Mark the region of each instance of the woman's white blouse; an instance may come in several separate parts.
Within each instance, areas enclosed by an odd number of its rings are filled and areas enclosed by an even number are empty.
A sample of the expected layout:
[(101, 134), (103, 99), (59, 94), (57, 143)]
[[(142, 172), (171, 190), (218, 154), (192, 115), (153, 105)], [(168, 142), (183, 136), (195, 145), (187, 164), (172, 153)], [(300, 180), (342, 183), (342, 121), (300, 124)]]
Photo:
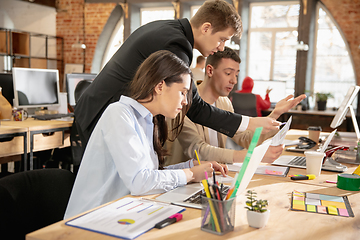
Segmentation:
[(180, 169), (194, 166), (191, 161), (170, 166), (165, 170), (158, 170), (158, 159), (153, 147), (153, 115), (142, 105), (136, 101), (126, 96), (121, 96), (119, 101), (109, 105), (98, 122), (88, 142), (70, 198), (64, 218), (68, 218), (129, 194), (136, 195), (140, 195), (161, 193), (186, 184), (186, 174)]

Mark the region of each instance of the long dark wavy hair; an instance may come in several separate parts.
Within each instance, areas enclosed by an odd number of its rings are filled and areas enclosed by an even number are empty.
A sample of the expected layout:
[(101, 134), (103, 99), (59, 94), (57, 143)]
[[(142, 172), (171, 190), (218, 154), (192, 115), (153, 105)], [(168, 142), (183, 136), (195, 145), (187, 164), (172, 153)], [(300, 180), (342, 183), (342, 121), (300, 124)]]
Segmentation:
[[(141, 103), (152, 101), (155, 93), (155, 88), (157, 84), (164, 80), (167, 86), (169, 86), (173, 83), (180, 83), (183, 81), (180, 75), (187, 74), (191, 75), (191, 81), (190, 88), (187, 94), (187, 99), (188, 105), (183, 107), (181, 113), (177, 115), (175, 119), (173, 120), (174, 126), (171, 130), (171, 134), (176, 138), (181, 131), (186, 113), (190, 107), (192, 98), (192, 73), (189, 67), (186, 63), (174, 54), (166, 50), (161, 50), (151, 54), (142, 64), (141, 64), (136, 73), (133, 80), (130, 85), (130, 97)], [(168, 127), (163, 115), (160, 114), (153, 117), (154, 129), (153, 143), (154, 149), (157, 154), (159, 162), (159, 169), (163, 169), (164, 161), (164, 157), (168, 155), (166, 150), (163, 148), (164, 144), (168, 137)], [(144, 100), (149, 98), (149, 100)]]

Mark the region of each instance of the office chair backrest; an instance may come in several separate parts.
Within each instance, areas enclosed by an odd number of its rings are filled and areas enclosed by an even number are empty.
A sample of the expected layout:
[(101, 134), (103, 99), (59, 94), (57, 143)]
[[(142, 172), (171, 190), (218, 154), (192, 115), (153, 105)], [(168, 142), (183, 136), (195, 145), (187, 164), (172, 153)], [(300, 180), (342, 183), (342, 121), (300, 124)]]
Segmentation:
[[(76, 123), (76, 119), (74, 119), (70, 133), (71, 153), (74, 172), (76, 175), (77, 173), (81, 162), (82, 156), (84, 151), (77, 128)], [(77, 103), (81, 96), (90, 85), (93, 82), (90, 80), (82, 80), (76, 85), (74, 93), (75, 103)]]
[(56, 222), (62, 220), (65, 212), (75, 179), (75, 175), (68, 170), (58, 169), (41, 169), (17, 173), (4, 177), (0, 179), (0, 233), (1, 239), (25, 239), (26, 234)]
[(256, 95), (251, 93), (232, 93), (232, 103), (234, 108), (234, 112), (237, 113), (244, 115), (253, 117), (257, 117), (256, 102)]
[(77, 103), (77, 102), (85, 90), (89, 87), (92, 82), (91, 80), (82, 80), (76, 85), (74, 93), (75, 103)]

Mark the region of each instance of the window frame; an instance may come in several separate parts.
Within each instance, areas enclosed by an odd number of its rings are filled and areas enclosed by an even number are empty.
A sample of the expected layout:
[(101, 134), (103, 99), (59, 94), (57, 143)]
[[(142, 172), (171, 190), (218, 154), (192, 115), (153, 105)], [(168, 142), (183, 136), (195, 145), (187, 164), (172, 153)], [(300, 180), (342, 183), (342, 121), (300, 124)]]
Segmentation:
[(267, 80), (271, 81), (274, 80), (274, 70), (276, 46), (276, 34), (277, 32), (288, 31), (297, 31), (298, 33), (298, 27), (280, 28), (251, 28), (251, 24), (252, 8), (254, 6), (265, 6), (282, 5), (287, 4), (285, 5), (300, 4), (300, 2), (298, 1), (291, 1), (281, 2), (275, 1), (277, 2), (250, 2), (249, 5), (249, 12), (248, 21), (249, 23), (247, 41), (246, 62), (248, 63), (246, 67), (246, 76), (250, 75), (249, 74), (249, 70), (250, 52), (249, 54), (251, 43), (251, 33), (256, 32), (270, 32), (272, 33), (271, 42), (271, 55), (270, 66), (269, 79)]
[(337, 22), (329, 11), (323, 3), (319, 2), (317, 2), (316, 7), (316, 19), (314, 37), (314, 46), (315, 46), (312, 58), (312, 60), (314, 67), (312, 68), (310, 89), (306, 89), (312, 93), (314, 92), (315, 77), (316, 65), (316, 61), (317, 49), (316, 44), (317, 46), (318, 32), (319, 26), (318, 22), (319, 18), (319, 11), (321, 7), (322, 9), (332, 21), (332, 22), (336, 27), (344, 42), (346, 48), (349, 54), (350, 61), (354, 72), (355, 83), (354, 83), (356, 86), (356, 77), (355, 66), (352, 54), (351, 53), (350, 47), (343, 32)]

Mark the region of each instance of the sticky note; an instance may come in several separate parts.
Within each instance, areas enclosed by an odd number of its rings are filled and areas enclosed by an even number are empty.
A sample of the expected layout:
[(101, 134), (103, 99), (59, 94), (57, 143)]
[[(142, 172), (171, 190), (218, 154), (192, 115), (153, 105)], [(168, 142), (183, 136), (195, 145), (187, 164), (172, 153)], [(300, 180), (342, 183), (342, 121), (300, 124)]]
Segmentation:
[(305, 196), (305, 194), (301, 192), (295, 191), (293, 193), (294, 196)]
[(303, 201), (297, 200), (293, 200), (293, 205), (305, 205), (305, 202)]
[(306, 208), (308, 212), (316, 212), (316, 206), (314, 205), (306, 205)]
[(339, 214), (339, 215), (349, 217), (349, 215), (347, 209), (338, 208)]
[(305, 205), (301, 204), (302, 205), (293, 204), (292, 208), (296, 210), (300, 210), (305, 211)]
[(319, 194), (307, 193), (306, 196), (307, 198), (316, 199), (320, 199), (320, 198)]
[(329, 207), (330, 206), (334, 207), (335, 208), (341, 208), (346, 209), (345, 203), (341, 202), (335, 202), (322, 200), (321, 203), (322, 203), (321, 205)]
[(327, 214), (326, 207), (324, 206), (317, 206), (317, 212), (320, 213)]
[(304, 201), (305, 199), (305, 197), (301, 196), (294, 196), (293, 199), (294, 200)]
[(265, 173), (271, 175), (281, 175), (284, 174), (280, 171), (276, 171), (265, 169)]
[(306, 198), (305, 200), (305, 204), (312, 205), (321, 205), (321, 201), (317, 199)]
[(329, 214), (334, 215), (338, 215), (337, 208), (332, 206), (328, 206), (328, 210)]
[(323, 194), (319, 195), (320, 199), (323, 200), (337, 202), (344, 202), (343, 198), (342, 197), (327, 195), (321, 195)]

